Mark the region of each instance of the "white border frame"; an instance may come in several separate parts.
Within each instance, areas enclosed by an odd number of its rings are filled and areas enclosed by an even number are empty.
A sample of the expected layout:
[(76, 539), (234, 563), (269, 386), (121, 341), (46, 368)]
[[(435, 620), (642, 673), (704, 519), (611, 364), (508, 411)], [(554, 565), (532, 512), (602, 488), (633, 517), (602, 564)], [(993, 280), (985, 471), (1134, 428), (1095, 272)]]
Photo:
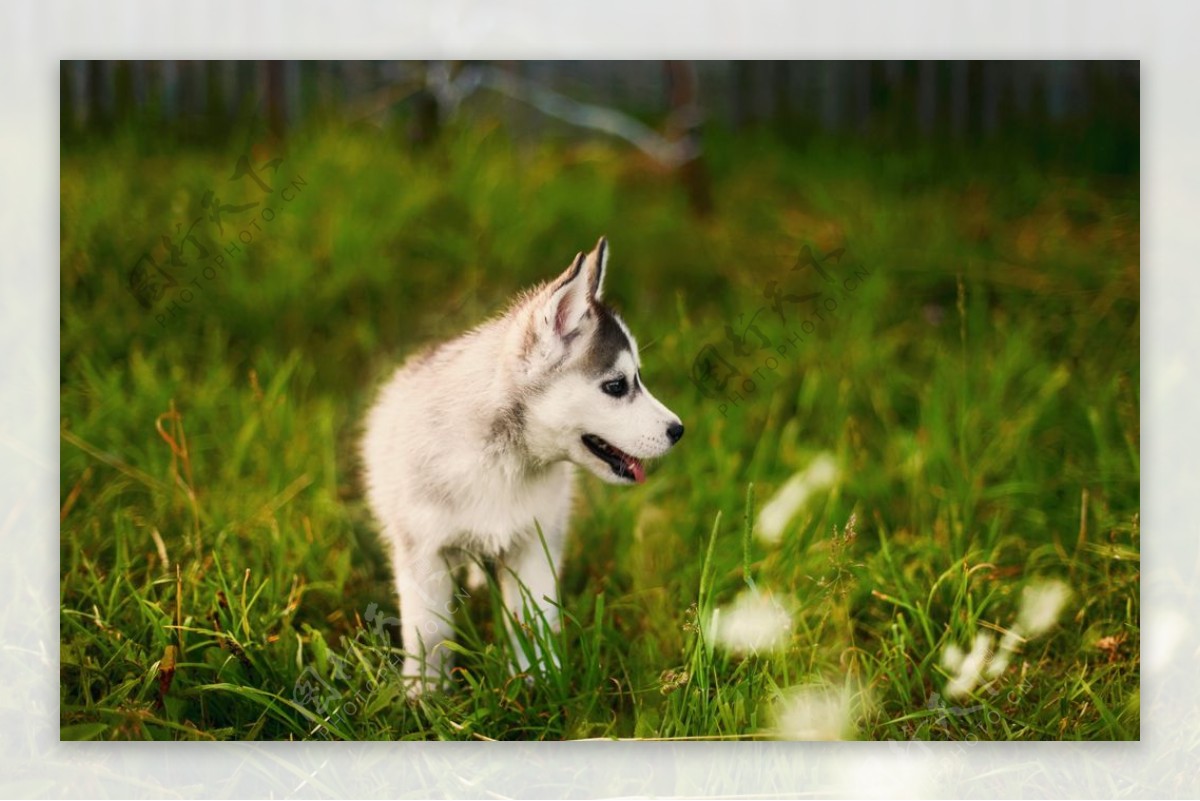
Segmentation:
[[(421, 0), (407, 4), (208, 0), (186, 4), (134, 1), (92, 4), (53, 1), (5, 3), (0, 11), (4, 101), (0, 106), (0, 175), (6, 176), (0, 218), (6, 255), (0, 301), (0, 655), (0, 795), (163, 797), (449, 796), (453, 797), (760, 796), (1200, 796), (1197, 684), (1200, 554), (1192, 501), (1200, 484), (1200, 423), (1190, 402), (1197, 397), (1200, 279), (1192, 259), (1200, 239), (1200, 104), (1195, 35), (1200, 29), (1200, 4), (1030, 1), (991, 5), (969, 0), (891, 4), (861, 0), (806, 6), (756, 0), (711, 5), (621, 1), (583, 6), (536, 0), (514, 9), (455, 0)], [(742, 57), (775, 58), (1133, 58), (1142, 60), (1143, 158), (1143, 438), (1143, 740), (1139, 743), (1040, 744), (880, 743), (243, 744), (58, 743), (58, 187), (58, 60), (70, 58), (398, 58)]]

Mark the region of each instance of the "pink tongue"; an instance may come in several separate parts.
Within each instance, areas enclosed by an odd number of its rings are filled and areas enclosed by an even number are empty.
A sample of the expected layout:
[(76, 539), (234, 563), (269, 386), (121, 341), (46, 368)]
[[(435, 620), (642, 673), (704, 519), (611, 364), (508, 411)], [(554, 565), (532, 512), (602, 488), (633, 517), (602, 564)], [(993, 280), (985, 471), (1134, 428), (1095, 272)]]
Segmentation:
[(625, 466), (632, 472), (635, 483), (639, 484), (645, 482), (645, 473), (644, 468), (640, 461), (633, 457), (626, 456)]

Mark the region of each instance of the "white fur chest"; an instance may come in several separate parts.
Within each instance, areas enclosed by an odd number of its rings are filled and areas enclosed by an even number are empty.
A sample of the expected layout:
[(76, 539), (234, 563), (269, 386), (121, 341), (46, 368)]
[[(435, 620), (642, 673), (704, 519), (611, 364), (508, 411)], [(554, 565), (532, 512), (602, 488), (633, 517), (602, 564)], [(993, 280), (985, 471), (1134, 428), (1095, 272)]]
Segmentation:
[(485, 472), (467, 486), (461, 488), (462, 492), (439, 516), (448, 531), (455, 531), (453, 545), (495, 556), (509, 550), (516, 541), (537, 536), (537, 525), (546, 537), (563, 530), (570, 512), (574, 472), (572, 465), (561, 463), (549, 467), (544, 475), (532, 480), (513, 480), (498, 472)]

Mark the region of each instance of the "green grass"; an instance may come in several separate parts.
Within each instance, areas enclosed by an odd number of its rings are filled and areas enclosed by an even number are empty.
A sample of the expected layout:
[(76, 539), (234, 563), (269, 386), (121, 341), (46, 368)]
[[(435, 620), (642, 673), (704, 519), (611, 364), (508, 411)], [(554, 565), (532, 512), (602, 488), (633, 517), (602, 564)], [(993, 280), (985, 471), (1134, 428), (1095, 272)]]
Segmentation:
[[(497, 126), (484, 121), (449, 128), (434, 149), (413, 155), (391, 135), (314, 129), (294, 137), (276, 179), (305, 183), (211, 281), (201, 276), (192, 301), (162, 325), (123, 288), (132, 260), (196, 211), (207, 188), (236, 204), (250, 185), (229, 182), (233, 150), (176, 147), (142, 134), (69, 146), (61, 168), (61, 736), (74, 739), (379, 739), (742, 738), (767, 736), (773, 702), (792, 685), (850, 683), (867, 697), (854, 726), (860, 739), (1122, 739), (1139, 737), (1139, 215), (1137, 179), (1054, 172), (1003, 153), (904, 152), (816, 143), (801, 153), (763, 134), (709, 137), (716, 214), (704, 220), (690, 215), (681, 186), (617, 144), (515, 143)], [(639, 487), (617, 488), (583, 477), (562, 582), (564, 626), (554, 638), (564, 665), (530, 683), (514, 676), (493, 589), (460, 595), (455, 679), (450, 691), (407, 703), (398, 679), (398, 613), (386, 559), (363, 501), (354, 452), (357, 427), (377, 382), (411, 348), (478, 323), (518, 289), (555, 274), (604, 232), (614, 248), (606, 291), (642, 342), (646, 382), (687, 423), (688, 435)], [(833, 314), (802, 339), (769, 308), (756, 320), (770, 346), (734, 360), (756, 383), (735, 402), (705, 396), (688, 378), (701, 347), (723, 345), (725, 328), (762, 307), (770, 280), (797, 293), (821, 280), (789, 271), (805, 243), (822, 253), (844, 246), (838, 277), (862, 271)], [(966, 700), (946, 703), (942, 649), (1014, 621), (1023, 587), (1040, 578), (1062, 578), (1075, 592), (1055, 630), (1029, 643), (1001, 677)], [(750, 582), (792, 602), (795, 628), (784, 651), (742, 658), (725, 653), (703, 634), (712, 608), (728, 604)], [(840, 465), (836, 485), (810, 500), (773, 547), (746, 534), (754, 510), (821, 452)]]

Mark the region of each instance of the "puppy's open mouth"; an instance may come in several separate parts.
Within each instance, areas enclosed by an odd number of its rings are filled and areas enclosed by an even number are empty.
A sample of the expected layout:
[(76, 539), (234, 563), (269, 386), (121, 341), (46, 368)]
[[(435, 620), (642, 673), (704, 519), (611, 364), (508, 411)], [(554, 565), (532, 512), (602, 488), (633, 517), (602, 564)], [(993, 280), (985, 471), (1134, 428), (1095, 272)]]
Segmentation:
[(644, 465), (636, 458), (623, 452), (597, 436), (590, 434), (584, 434), (581, 439), (584, 445), (594, 454), (608, 465), (616, 476), (641, 484), (645, 479)]

